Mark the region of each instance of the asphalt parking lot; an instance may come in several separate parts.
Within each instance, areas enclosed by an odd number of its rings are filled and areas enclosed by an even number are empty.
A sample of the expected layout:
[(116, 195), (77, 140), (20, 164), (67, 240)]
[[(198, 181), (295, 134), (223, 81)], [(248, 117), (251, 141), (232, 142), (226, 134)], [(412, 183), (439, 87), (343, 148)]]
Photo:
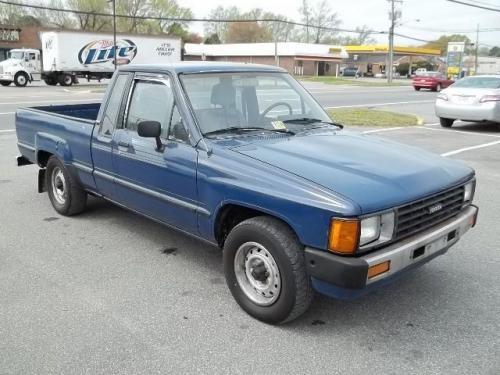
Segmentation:
[(330, 87), (308, 83), (309, 89), (325, 107), (369, 106), (420, 114), (427, 125), (408, 128), (358, 128), (354, 130), (412, 145), (464, 162), (477, 170), (477, 186), (475, 202), (480, 207), (479, 224), (447, 253), (384, 289), (354, 301), (339, 301), (317, 296), (309, 311), (291, 324), (277, 327), (266, 325), (250, 318), (235, 303), (224, 282), (221, 251), (98, 199), (90, 199), (87, 211), (73, 218), (59, 216), (52, 208), (47, 196), (36, 192), (37, 169), (33, 166), (15, 167), (17, 151), (13, 112), (17, 107), (55, 103), (77, 103), (100, 99), (102, 95), (90, 86), (76, 89), (33, 87), (24, 89), (0, 88), (0, 350), (0, 374), (99, 374), (212, 373), (374, 374), (498, 374), (500, 370), (500, 352), (499, 235), (500, 125), (459, 123), (450, 130), (437, 126), (432, 107), (436, 93), (413, 91), (410, 87), (382, 88)]

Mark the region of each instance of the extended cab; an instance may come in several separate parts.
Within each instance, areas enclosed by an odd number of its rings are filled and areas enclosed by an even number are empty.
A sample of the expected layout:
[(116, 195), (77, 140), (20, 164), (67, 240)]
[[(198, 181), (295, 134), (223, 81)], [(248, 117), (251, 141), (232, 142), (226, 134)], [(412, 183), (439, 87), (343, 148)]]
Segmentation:
[(224, 273), (229, 288), (239, 305), (251, 315), (266, 322), (279, 323), (295, 319), (308, 308), (315, 290), (335, 298), (353, 298), (382, 285), (445, 252), (475, 223), (478, 210), (472, 203), (475, 186), (474, 171), (463, 164), (417, 149), (349, 131), (332, 122), (322, 108), (301, 85), (280, 68), (247, 64), (211, 63), (181, 63), (170, 65), (121, 67), (115, 74), (102, 103), (18, 109), (16, 120), (20, 165), (35, 164), (39, 166), (38, 189), (47, 192), (55, 210), (63, 215), (79, 214), (85, 207), (87, 195), (98, 196), (223, 248)]

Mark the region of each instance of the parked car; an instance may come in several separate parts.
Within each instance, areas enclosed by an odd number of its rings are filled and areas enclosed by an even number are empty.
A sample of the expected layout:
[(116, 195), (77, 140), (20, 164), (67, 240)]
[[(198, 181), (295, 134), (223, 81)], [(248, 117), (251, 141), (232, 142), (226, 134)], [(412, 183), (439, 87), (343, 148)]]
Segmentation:
[(435, 110), (436, 116), (440, 118), (440, 122), (443, 127), (451, 127), (454, 121), (458, 119), (466, 121), (476, 122), (489, 121), (500, 123), (500, 76), (494, 75), (486, 75), (484, 76), (473, 76), (460, 79), (447, 89), (442, 91), (437, 97), (435, 105)]
[(341, 72), (341, 76), (346, 77), (361, 77), (362, 74), (361, 73), (357, 67), (345, 67)]
[(343, 130), (342, 126), (331, 122), (327, 114), (305, 89), (284, 70), (277, 67), (243, 64), (197, 62), (188, 64), (121, 66), (114, 75), (102, 104), (60, 105), (19, 109), (15, 118), (19, 150), (18, 165), (35, 164), (39, 166), (38, 191), (46, 191), (55, 210), (62, 215), (74, 215), (84, 211), (88, 194), (100, 197), (184, 232), (223, 249), (224, 272), (229, 290), (242, 308), (252, 316), (265, 322), (280, 323), (292, 320), (306, 311), (313, 297), (313, 290), (336, 298), (355, 298), (383, 285), (445, 252), (475, 224), (478, 210), (472, 203), (475, 186), (475, 171), (461, 163), (410, 147)]
[(455, 80), (450, 80), (445, 77), (442, 73), (438, 72), (429, 71), (414, 77), (412, 82), (414, 89), (418, 91), (423, 88), (432, 90), (433, 91), (440, 91), (445, 88), (451, 85)]

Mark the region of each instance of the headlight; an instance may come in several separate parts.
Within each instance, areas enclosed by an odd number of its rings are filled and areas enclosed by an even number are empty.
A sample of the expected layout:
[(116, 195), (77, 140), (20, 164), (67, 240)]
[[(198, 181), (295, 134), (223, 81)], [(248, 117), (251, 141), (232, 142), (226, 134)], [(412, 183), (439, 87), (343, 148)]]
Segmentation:
[(475, 183), (476, 182), (472, 181), (470, 182), (464, 186), (464, 202), (471, 202), (473, 198), (474, 192)]
[(448, 101), (448, 99), (449, 99), (447, 95), (443, 93), (441, 93), (437, 95), (437, 99), (439, 99), (443, 100)]
[(394, 212), (390, 211), (385, 213), (362, 218), (361, 220), (355, 219), (338, 219), (334, 218), (331, 222), (328, 243), (328, 249), (333, 252), (345, 255), (352, 255), (360, 248), (366, 245), (377, 245), (391, 240), (394, 232)]

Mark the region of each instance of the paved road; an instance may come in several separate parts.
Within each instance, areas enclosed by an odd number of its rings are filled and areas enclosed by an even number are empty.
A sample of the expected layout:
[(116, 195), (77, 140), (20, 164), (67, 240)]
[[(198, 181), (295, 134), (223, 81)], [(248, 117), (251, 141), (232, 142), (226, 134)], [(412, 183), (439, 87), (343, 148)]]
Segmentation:
[[(80, 216), (69, 218), (56, 215), (45, 194), (36, 193), (37, 169), (33, 166), (17, 168), (13, 162), (17, 152), (14, 132), (0, 133), (0, 256), (0, 374), (150, 374), (183, 373), (222, 374), (279, 373), (302, 374), (498, 374), (500, 367), (500, 303), (498, 268), (500, 264), (498, 221), (500, 206), (498, 195), (500, 152), (500, 131), (495, 125), (462, 125), (451, 131), (432, 126), (390, 130), (378, 129), (368, 136), (378, 136), (418, 146), (440, 154), (456, 152), (448, 157), (462, 160), (476, 169), (478, 180), (476, 202), (481, 208), (479, 225), (448, 253), (388, 287), (356, 301), (344, 302), (318, 296), (307, 314), (289, 325), (274, 327), (252, 320), (236, 305), (224, 283), (220, 251), (100, 200), (91, 199), (87, 211)], [(58, 99), (92, 98), (94, 94), (54, 92), (42, 98), (28, 98), (35, 101)], [(7, 98), (1, 89), (1, 102), (16, 102)], [(358, 91), (359, 101), (371, 95)]]

